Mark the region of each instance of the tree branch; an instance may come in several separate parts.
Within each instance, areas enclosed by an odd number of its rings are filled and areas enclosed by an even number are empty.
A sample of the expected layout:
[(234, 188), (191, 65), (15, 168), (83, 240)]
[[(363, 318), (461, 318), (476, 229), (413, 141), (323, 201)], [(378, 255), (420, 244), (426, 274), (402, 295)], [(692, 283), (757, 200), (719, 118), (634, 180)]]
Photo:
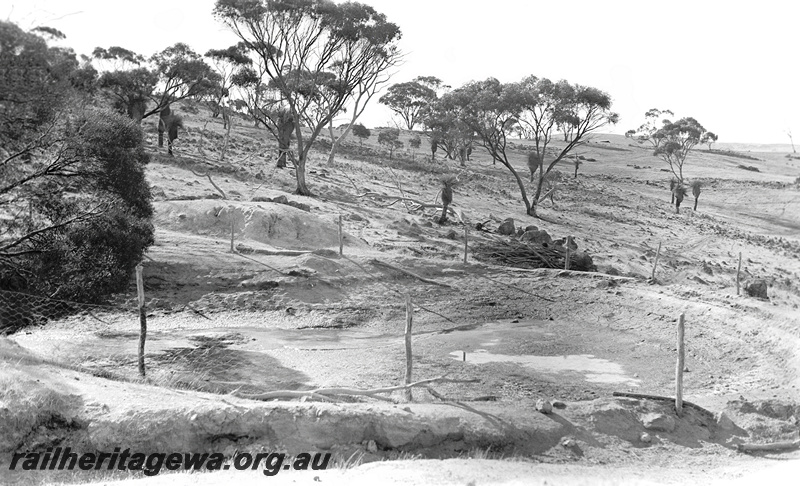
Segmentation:
[(381, 261), (373, 258), (370, 262), (374, 265), (381, 266), (395, 270), (400, 272), (404, 274), (417, 279), (423, 282), (448, 288), (453, 288), (451, 285), (439, 282), (429, 279), (423, 277), (410, 271), (401, 268)]
[(427, 379), (404, 385), (371, 389), (337, 388), (320, 388), (306, 391), (294, 390), (275, 391), (256, 394), (245, 394), (234, 392), (233, 395), (238, 397), (259, 400), (272, 400), (276, 399), (310, 397), (325, 400), (330, 400), (330, 396), (344, 395), (355, 396), (366, 396), (381, 400), (387, 400), (386, 398), (377, 396), (377, 395), (410, 389), (416, 387), (425, 387), (432, 383), (475, 383), (481, 381), (478, 379), (457, 379), (447, 378), (445, 374), (438, 377)]
[[(14, 247), (26, 241), (31, 239), (40, 234), (60, 228), (64, 227), (71, 224), (88, 219), (89, 217), (96, 216), (105, 212), (105, 210), (97, 212), (93, 211), (89, 211), (79, 215), (71, 219), (61, 223), (41, 228), (25, 235), (10, 243), (4, 246), (0, 247), (0, 253), (4, 256), (13, 256), (13, 254), (5, 254), (6, 250)], [(96, 209), (100, 209), (99, 205)]]

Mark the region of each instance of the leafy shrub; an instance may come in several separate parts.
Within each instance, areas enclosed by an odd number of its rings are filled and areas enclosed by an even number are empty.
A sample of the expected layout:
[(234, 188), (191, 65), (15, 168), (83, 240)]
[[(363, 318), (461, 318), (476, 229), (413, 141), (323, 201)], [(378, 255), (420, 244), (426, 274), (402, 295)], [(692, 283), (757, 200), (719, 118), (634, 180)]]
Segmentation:
[[(108, 294), (125, 289), (136, 264), (140, 261), (144, 252), (153, 242), (151, 192), (145, 179), (144, 168), (149, 159), (143, 148), (143, 138), (141, 128), (127, 117), (103, 110), (89, 110), (75, 114), (66, 114), (67, 122), (60, 126), (60, 132), (51, 146), (60, 156), (64, 165), (60, 172), (49, 177), (36, 177), (21, 184), (14, 190), (13, 195), (28, 204), (25, 217), (13, 222), (0, 221), (1, 233), (11, 237), (4, 241), (6, 249), (0, 252), (0, 288), (87, 302), (99, 302)], [(52, 155), (44, 153), (32, 158), (28, 165), (35, 167), (46, 167), (53, 162)]]

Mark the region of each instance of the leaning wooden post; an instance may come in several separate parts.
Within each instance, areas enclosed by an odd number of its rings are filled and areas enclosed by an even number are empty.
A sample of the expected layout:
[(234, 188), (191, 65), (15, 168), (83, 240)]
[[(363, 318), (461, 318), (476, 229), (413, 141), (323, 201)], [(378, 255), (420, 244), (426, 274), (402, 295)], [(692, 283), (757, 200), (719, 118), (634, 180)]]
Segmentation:
[(343, 257), (343, 237), (342, 222), (342, 218), (341, 213), (338, 217), (338, 228), (339, 250), (339, 255)]
[(144, 350), (147, 330), (146, 313), (143, 279), (142, 274), (142, 264), (136, 266), (136, 276), (140, 323), (140, 335), (138, 351), (138, 367), (139, 373), (143, 378), (145, 375)]
[(683, 400), (683, 383), (684, 361), (685, 354), (684, 347), (684, 323), (685, 317), (684, 313), (681, 313), (678, 324), (677, 333), (677, 350), (678, 352), (676, 370), (676, 403), (675, 401), (676, 412), (679, 417), (682, 416)]
[(660, 241), (659, 244), (652, 271), (651, 276), (651, 280), (655, 280), (655, 274), (662, 244)]
[(465, 225), (464, 232), (464, 252), (463, 261), (466, 265), (467, 262), (468, 256), (468, 226)]
[[(411, 340), (413, 319), (413, 307), (410, 296), (406, 295), (406, 316), (405, 339), (406, 360), (405, 383), (407, 385), (412, 383), (412, 368), (413, 364)], [(405, 390), (406, 399), (409, 401), (413, 401), (412, 391), (410, 387)]]
[(739, 251), (739, 256), (737, 269), (736, 278), (736, 286), (737, 296), (740, 295), (740, 274), (742, 257), (742, 253), (740, 252)]
[(570, 252), (571, 236), (568, 236), (566, 240), (566, 247), (565, 266), (565, 270), (569, 270), (570, 262)]

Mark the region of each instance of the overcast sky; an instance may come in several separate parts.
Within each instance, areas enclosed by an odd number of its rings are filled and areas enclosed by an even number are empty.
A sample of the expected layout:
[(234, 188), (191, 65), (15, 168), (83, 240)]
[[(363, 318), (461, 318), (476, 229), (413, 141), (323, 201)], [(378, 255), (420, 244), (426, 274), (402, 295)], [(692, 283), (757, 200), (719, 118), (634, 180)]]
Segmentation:
[[(508, 0), (473, 2), (426, 0), (364, 0), (399, 25), (404, 35), (400, 44), (406, 59), (391, 82), (404, 82), (420, 75), (434, 75), (455, 88), (469, 81), (494, 77), (504, 82), (516, 81), (529, 74), (593, 86), (609, 92), (622, 121), (608, 132), (621, 133), (640, 125), (648, 108), (671, 109), (677, 117), (692, 116), (721, 137), (719, 142), (788, 143), (787, 130), (800, 142), (800, 2), (789, 0), (729, 1), (692, 0), (628, 1), (573, 0), (568, 2)], [(118, 45), (148, 55), (182, 40), (202, 54), (211, 48), (227, 47), (238, 40), (211, 16), (214, 0), (0, 0), (0, 16), (27, 29), (42, 24), (59, 29), (68, 36), (63, 44), (89, 55), (94, 47)], [(390, 125), (390, 112), (374, 102), (361, 119), (369, 127)]]

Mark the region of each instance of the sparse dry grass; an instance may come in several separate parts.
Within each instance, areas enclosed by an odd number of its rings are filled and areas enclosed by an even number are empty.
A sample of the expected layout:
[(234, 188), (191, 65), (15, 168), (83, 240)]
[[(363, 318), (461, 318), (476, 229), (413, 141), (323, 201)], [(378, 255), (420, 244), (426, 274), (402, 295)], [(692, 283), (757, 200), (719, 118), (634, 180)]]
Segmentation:
[(0, 450), (18, 450), (39, 445), (47, 446), (50, 439), (48, 431), (76, 427), (74, 419), (81, 409), (82, 401), (80, 397), (62, 393), (18, 372), (11, 363), (3, 362), (0, 366), (0, 402), (3, 406), (0, 410)]

